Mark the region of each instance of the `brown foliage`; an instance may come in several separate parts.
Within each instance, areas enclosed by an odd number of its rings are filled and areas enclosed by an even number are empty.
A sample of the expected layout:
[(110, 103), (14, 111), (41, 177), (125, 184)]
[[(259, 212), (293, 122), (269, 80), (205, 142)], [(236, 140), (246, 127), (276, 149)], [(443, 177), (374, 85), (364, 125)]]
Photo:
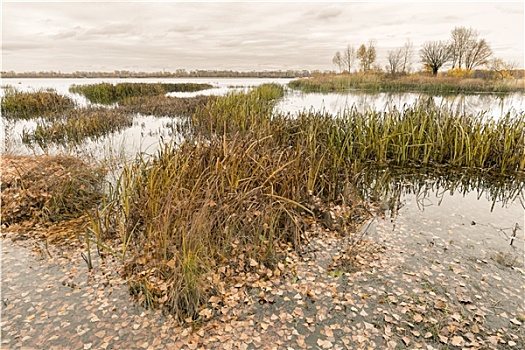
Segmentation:
[(2, 204), (1, 208), (2, 224), (9, 225), (27, 220), (34, 222), (53, 222), (80, 217), (88, 208), (92, 207), (101, 200), (103, 172), (99, 169), (94, 168), (73, 157), (63, 156), (3, 156), (0, 162), (2, 169), (1, 198)]

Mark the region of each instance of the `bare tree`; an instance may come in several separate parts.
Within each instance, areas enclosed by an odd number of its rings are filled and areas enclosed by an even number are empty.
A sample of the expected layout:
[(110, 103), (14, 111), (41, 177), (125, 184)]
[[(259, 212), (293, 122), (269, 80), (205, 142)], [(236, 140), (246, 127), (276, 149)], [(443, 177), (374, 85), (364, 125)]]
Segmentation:
[(387, 55), (387, 59), (388, 65), (387, 64), (386, 69), (390, 74), (394, 75), (402, 71), (403, 64), (404, 54), (403, 48), (399, 48), (397, 49), (388, 51)]
[(455, 27), (452, 31), (451, 35), (452, 37), (450, 46), (451, 50), (452, 68), (461, 68), (464, 62), (466, 54), (471, 42), (476, 40), (477, 36), (477, 32), (471, 28), (459, 27)]
[(489, 44), (483, 39), (477, 41), (472, 41), (470, 44), (465, 57), (465, 67), (467, 70), (471, 70), (478, 66), (484, 65), (488, 63), (489, 59), (492, 54), (492, 51)]
[(371, 39), (366, 47), (363, 43), (356, 52), (356, 57), (360, 60), (360, 64), (362, 71), (366, 72), (370, 71), (373, 63), (374, 63), (377, 56), (377, 52), (375, 46), (375, 42)]
[(343, 52), (343, 54), (340, 53), (342, 52), (337, 51), (332, 60), (333, 63), (339, 67), (340, 72), (346, 70), (350, 73), (355, 61), (356, 57), (356, 51), (354, 47), (350, 45), (348, 45)]
[(340, 73), (343, 69), (344, 64), (343, 63), (341, 53), (338, 51), (337, 51), (334, 56), (332, 60), (333, 64), (338, 66), (339, 68)]
[(349, 73), (351, 73), (351, 70), (354, 64), (356, 57), (356, 51), (354, 47), (350, 45), (348, 45), (345, 49), (343, 53), (342, 60)]
[(471, 70), (478, 66), (483, 65), (488, 63), (488, 59), (492, 55), (492, 51), (488, 42), (484, 39), (478, 39), (478, 32), (471, 28), (457, 27), (452, 30), (451, 50), (452, 68), (464, 68), (468, 70)]
[(488, 62), (488, 66), (489, 70), (493, 73), (494, 77), (502, 79), (506, 77), (512, 77), (512, 71), (516, 69), (519, 65), (515, 62), (505, 61), (503, 59), (494, 57)]
[(408, 74), (411, 70), (413, 51), (413, 46), (412, 42), (408, 39), (405, 43), (402, 49), (403, 53), (403, 60), (401, 69), (402, 73)]
[(443, 41), (426, 41), (423, 45), (420, 51), (420, 57), (422, 62), (432, 70), (432, 75), (436, 76), (440, 68), (445, 64), (450, 61), (452, 55), (450, 47), (448, 43)]

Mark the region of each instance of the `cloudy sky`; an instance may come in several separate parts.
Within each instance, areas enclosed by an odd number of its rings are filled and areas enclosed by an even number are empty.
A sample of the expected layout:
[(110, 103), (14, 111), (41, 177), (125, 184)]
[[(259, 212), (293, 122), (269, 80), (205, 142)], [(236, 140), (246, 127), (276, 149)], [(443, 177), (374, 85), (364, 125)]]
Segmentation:
[(446, 40), (455, 26), (472, 27), (491, 44), (495, 56), (524, 65), (524, 1), (506, 2), (438, 2), (434, 3), (412, 2), (210, 2), (140, 1), (114, 2), (109, 1), (75, 2), (32, 2), (3, 0), (2, 5), (2, 71), (109, 71), (118, 70), (151, 71), (184, 69), (239, 70), (285, 70), (289, 69), (326, 70), (336, 69), (331, 62), (334, 53), (349, 44), (357, 46), (372, 39), (377, 43), (379, 63), (384, 67), (387, 52), (403, 45), (407, 40), (411, 40), (416, 50), (414, 57), (415, 69), (420, 67), (417, 51), (426, 40)]

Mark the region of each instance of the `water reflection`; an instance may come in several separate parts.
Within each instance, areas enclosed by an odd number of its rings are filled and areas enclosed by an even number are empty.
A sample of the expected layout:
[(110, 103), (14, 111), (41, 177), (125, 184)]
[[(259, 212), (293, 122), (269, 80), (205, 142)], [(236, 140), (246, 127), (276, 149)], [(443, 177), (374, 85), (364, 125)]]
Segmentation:
[(470, 95), (461, 94), (457, 95), (437, 96), (419, 93), (371, 93), (356, 91), (345, 93), (307, 93), (289, 90), (286, 97), (279, 102), (276, 107), (277, 111), (294, 114), (306, 110), (318, 110), (336, 115), (349, 108), (354, 108), (361, 113), (371, 109), (382, 111), (388, 111), (395, 108), (400, 109), (408, 106), (412, 106), (419, 100), (430, 100), (438, 106), (466, 114), (473, 114), (484, 113), (494, 119), (498, 119), (510, 112), (519, 112), (525, 110), (525, 95), (519, 93), (503, 95), (486, 94)]
[[(519, 211), (522, 215), (525, 208), (525, 182), (522, 175), (512, 176), (490, 177), (483, 173), (469, 172), (444, 168), (428, 169), (420, 169), (371, 167), (361, 173), (358, 182), (358, 189), (363, 196), (380, 204), (380, 208), (385, 216), (395, 217), (403, 204), (403, 199), (410, 195), (414, 197), (420, 210), (424, 210), (428, 205), (441, 205), (445, 198), (453, 197), (458, 198), (470, 196), (475, 201), (484, 202), (486, 207), (490, 212), (513, 205), (522, 206)], [(473, 208), (480, 208), (479, 203)]]
[(162, 142), (170, 140), (176, 144), (181, 142), (183, 138), (183, 131), (187, 127), (188, 119), (184, 118), (161, 117), (137, 114), (133, 118), (133, 122), (131, 127), (96, 138), (87, 138), (80, 144), (65, 143), (61, 144), (48, 144), (45, 150), (37, 145), (29, 145), (22, 143), (21, 135), (23, 131), (29, 133), (35, 130), (38, 119), (4, 122), (3, 130), (4, 138), (3, 152), (16, 155), (34, 155), (47, 154), (51, 155), (68, 154), (87, 160), (105, 161), (109, 158), (122, 162), (133, 159), (138, 152), (147, 157), (155, 154)]

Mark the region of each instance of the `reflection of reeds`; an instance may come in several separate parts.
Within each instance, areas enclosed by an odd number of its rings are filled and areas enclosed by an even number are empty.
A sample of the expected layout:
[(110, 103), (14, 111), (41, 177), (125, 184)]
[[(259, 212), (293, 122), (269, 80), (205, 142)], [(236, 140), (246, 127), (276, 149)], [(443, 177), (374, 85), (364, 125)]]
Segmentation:
[(370, 74), (349, 74), (345, 75), (322, 75), (294, 80), (288, 84), (291, 88), (307, 92), (326, 92), (347, 91), (353, 89), (372, 91), (420, 92), (446, 94), (457, 93), (478, 93), (482, 92), (495, 93), (506, 93), (514, 91), (525, 91), (524, 87), (518, 84), (510, 84), (503, 81), (493, 81), (482, 79), (468, 79), (456, 77), (428, 77), (415, 75), (393, 78), (386, 76)]
[(366, 171), (360, 173), (356, 181), (356, 187), (359, 191), (361, 196), (368, 198), (375, 202), (381, 203), (382, 207), (391, 211), (391, 215), (397, 215), (396, 211), (401, 205), (401, 197), (413, 193), (423, 208), (427, 199), (432, 195), (438, 197), (440, 203), (446, 193), (465, 195), (469, 193), (477, 193), (478, 198), (484, 197), (492, 204), (492, 210), (498, 202), (500, 206), (506, 206), (525, 194), (525, 183), (523, 174), (509, 174), (505, 176), (490, 176), (477, 170), (473, 170), (458, 172), (445, 167), (438, 167), (421, 169), (389, 166), (369, 166)]
[(52, 143), (63, 145), (77, 145), (89, 138), (94, 139), (101, 137), (111, 132), (117, 131), (132, 125), (132, 118), (130, 115), (117, 110), (100, 108), (96, 109), (87, 108), (89, 109), (77, 109), (61, 114), (55, 121), (38, 120), (35, 130), (29, 131), (23, 130), (22, 137), (23, 142), (30, 145), (37, 144), (40, 148), (45, 149)]
[(54, 118), (57, 113), (67, 110), (73, 109), (75, 105), (74, 101), (68, 97), (59, 94), (53, 91), (44, 90), (33, 92), (21, 92), (12, 87), (8, 87), (4, 90), (4, 94), (1, 99), (1, 113), (4, 118), (12, 120), (19, 119), (29, 119), (39, 117)]
[(189, 83), (119, 83), (115, 85), (108, 83), (101, 83), (99, 84), (77, 85), (72, 85), (69, 89), (70, 92), (84, 95), (91, 103), (108, 104), (112, 104), (133, 97), (142, 97), (162, 95), (171, 92), (194, 92), (212, 88), (213, 86), (209, 84)]

